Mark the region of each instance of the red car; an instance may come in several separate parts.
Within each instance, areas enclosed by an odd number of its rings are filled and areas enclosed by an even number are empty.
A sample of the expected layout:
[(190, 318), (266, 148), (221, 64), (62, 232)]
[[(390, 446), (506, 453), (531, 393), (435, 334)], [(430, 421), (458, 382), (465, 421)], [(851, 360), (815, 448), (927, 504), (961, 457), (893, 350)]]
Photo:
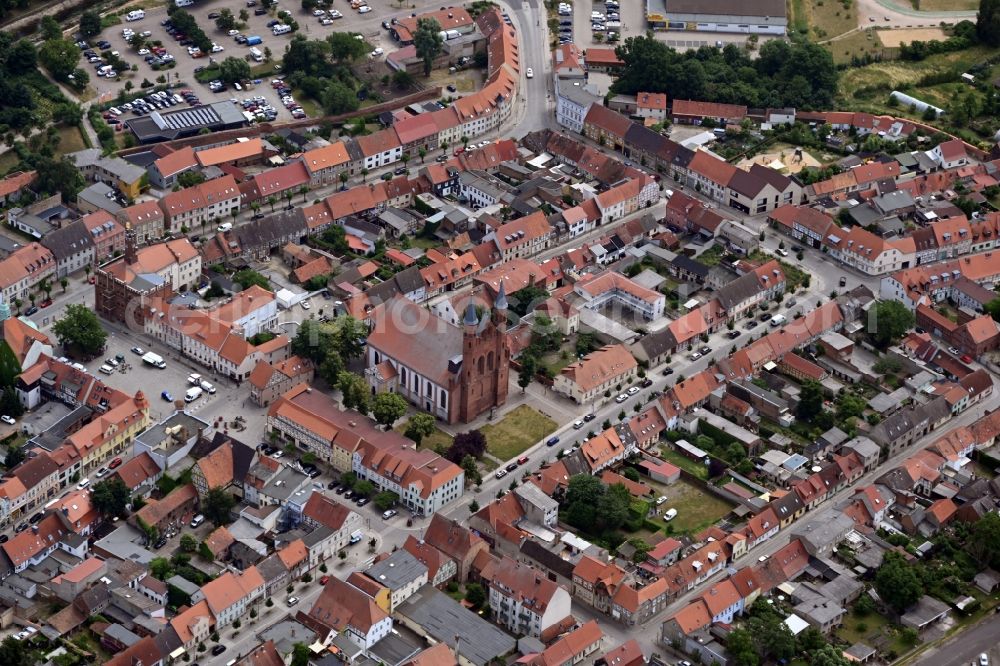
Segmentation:
[(46, 308), (52, 305), (52, 300), (50, 299), (45, 299), (40, 303), (40, 307), (42, 308)]
[(111, 461), (108, 466), (110, 469), (114, 469), (121, 465), (123, 461), (120, 457), (117, 457)]
[(319, 583), (322, 585), (326, 585), (327, 584), (329, 580), (329, 576), (328, 575), (324, 575), (319, 579)]
[(961, 356), (961, 360), (965, 363), (970, 363), (974, 360), (973, 359), (970, 355), (966, 354)]

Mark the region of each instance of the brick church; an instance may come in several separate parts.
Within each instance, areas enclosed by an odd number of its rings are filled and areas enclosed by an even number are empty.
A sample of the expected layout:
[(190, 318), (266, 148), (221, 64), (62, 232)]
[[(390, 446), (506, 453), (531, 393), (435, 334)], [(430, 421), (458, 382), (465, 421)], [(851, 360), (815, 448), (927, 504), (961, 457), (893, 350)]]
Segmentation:
[(491, 311), (481, 313), (471, 302), (467, 308), (461, 326), (456, 326), (435, 316), (425, 309), (403, 297), (397, 297), (380, 306), (372, 315), (373, 328), (368, 338), (366, 362), (366, 377), (374, 392), (386, 390), (397, 392), (417, 407), (448, 423), (465, 423), (504, 404), (507, 398), (509, 377), (510, 343), (507, 334), (507, 301), (502, 283)]

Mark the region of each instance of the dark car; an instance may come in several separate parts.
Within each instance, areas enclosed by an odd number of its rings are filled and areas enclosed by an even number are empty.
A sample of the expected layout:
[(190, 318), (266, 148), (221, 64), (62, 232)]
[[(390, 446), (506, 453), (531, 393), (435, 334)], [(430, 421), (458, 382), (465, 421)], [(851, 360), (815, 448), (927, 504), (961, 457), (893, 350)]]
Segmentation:
[(332, 490), (338, 488), (338, 484), (339, 485), (337, 481), (330, 481), (327, 486), (327, 489)]
[(335, 490), (336, 495), (341, 495), (345, 493), (347, 490), (347, 488), (343, 486), (338, 486)]
[(511, 472), (517, 470), (518, 466), (518, 462), (513, 462), (506, 466), (506, 471)]
[(673, 369), (669, 367), (668, 367), (661, 373), (665, 376), (668, 376), (674, 373)]
[(589, 422), (595, 419), (597, 415), (593, 413), (589, 413), (583, 417), (584, 422)]
[(267, 27), (271, 28), (276, 25), (280, 24), (280, 20), (274, 19), (266, 23)]
[(355, 501), (356, 506), (361, 507), (365, 506), (370, 500), (366, 497), (362, 497)]
[(404, 166), (395, 169), (393, 173), (396, 175), (405, 175), (407, 172), (407, 168)]
[(39, 308), (36, 306), (30, 306), (25, 312), (25, 316), (29, 316), (33, 315), (38, 312)]
[(208, 19), (213, 20), (218, 18), (222, 15), (218, 12), (212, 12), (208, 14)]
[(846, 286), (847, 281), (846, 277), (840, 277), (839, 282), (839, 286), (843, 287)]
[(754, 329), (758, 325), (756, 321), (751, 320), (743, 327), (747, 330), (751, 330)]
[(44, 518), (44, 512), (39, 512), (33, 515), (32, 515), (29, 521), (32, 524), (36, 524)]
[(254, 15), (257, 16), (261, 16), (267, 14), (267, 9), (262, 7), (254, 9)]
[(640, 386), (643, 388), (647, 388), (651, 386), (652, 386), (653, 382), (651, 379), (647, 378), (641, 382)]
[(726, 334), (729, 339), (734, 339), (740, 336), (740, 332), (736, 330), (731, 330), (733, 331), (730, 331)]
[(711, 347), (707, 346), (702, 346), (699, 351), (703, 355), (707, 355), (711, 353), (712, 351)]
[(154, 549), (159, 549), (166, 545), (167, 541), (166, 537), (161, 537), (154, 545)]
[(227, 650), (225, 645), (220, 644), (215, 646), (211, 650), (211, 655), (216, 656), (220, 655)]
[(0, 534), (0, 543), (6, 543), (9, 539), (9, 535), (5, 534)]
[(550, 447), (555, 446), (559, 441), (559, 437), (552, 437), (546, 441), (546, 445)]
[(22, 532), (27, 529), (28, 529), (29, 525), (28, 521), (24, 521), (16, 526), (15, 528), (15, 532), (18, 533)]

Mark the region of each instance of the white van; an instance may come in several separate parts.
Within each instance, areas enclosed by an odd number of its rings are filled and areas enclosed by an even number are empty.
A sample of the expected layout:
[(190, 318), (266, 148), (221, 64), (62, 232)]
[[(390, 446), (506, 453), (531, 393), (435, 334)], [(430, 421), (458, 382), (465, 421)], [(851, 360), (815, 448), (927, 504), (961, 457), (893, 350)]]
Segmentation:
[(360, 542), (365, 534), (361, 530), (357, 530), (351, 534), (349, 541), (350, 544), (354, 544)]
[(775, 314), (770, 320), (770, 326), (775, 327), (783, 325), (787, 320), (785, 316), (781, 314)]
[(221, 225), (217, 228), (217, 232), (226, 232), (230, 231), (233, 227), (233, 223), (228, 222)]
[(175, 0), (175, 6), (180, 7), (192, 6), (194, 4), (194, 0)]
[(291, 26), (284, 24), (276, 24), (272, 29), (273, 35), (277, 36), (291, 32)]
[(259, 48), (255, 47), (250, 47), (249, 53), (255, 62), (263, 62), (264, 58), (263, 54)]
[(668, 522), (675, 518), (679, 512), (674, 508), (668, 509), (664, 515), (664, 521)]
[(210, 383), (206, 381), (202, 380), (199, 384), (200, 388), (206, 392), (210, 394), (216, 394), (216, 388)]
[(185, 402), (190, 403), (196, 400), (202, 396), (203, 390), (199, 387), (192, 387), (186, 391), (185, 396)]
[(114, 371), (112, 367), (106, 364), (100, 366), (99, 371), (103, 374), (108, 375), (112, 375)]
[(131, 11), (126, 15), (126, 20), (131, 22), (132, 21), (140, 20), (144, 18), (145, 14), (144, 10), (140, 9)]
[(202, 524), (205, 520), (205, 517), (201, 514), (197, 514), (192, 520), (190, 524), (190, 528), (196, 528)]

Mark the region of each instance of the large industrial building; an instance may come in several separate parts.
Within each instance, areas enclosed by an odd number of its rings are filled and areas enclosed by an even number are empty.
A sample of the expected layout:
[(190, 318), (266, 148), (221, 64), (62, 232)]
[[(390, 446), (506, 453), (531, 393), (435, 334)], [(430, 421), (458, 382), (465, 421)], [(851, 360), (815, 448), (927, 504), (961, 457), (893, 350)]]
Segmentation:
[(148, 115), (130, 119), (126, 124), (141, 144), (177, 139), (195, 135), (206, 129), (213, 132), (247, 126), (248, 120), (240, 107), (227, 100), (223, 102), (215, 102), (207, 105), (166, 111), (156, 111)]
[(784, 0), (646, 0), (647, 25), (653, 30), (780, 35), (785, 34), (787, 27), (786, 5)]

